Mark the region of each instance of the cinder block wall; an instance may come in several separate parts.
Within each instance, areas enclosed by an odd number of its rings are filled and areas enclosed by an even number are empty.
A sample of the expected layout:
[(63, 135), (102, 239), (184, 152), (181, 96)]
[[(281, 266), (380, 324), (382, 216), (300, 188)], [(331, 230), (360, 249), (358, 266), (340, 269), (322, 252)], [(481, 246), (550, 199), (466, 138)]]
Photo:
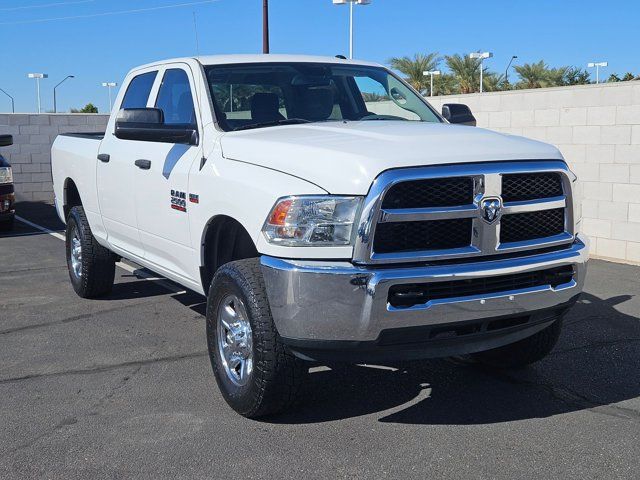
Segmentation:
[(1, 148), (0, 153), (12, 164), (17, 197), (18, 201), (53, 201), (53, 190), (51, 172), (51, 145), (59, 133), (104, 131), (108, 120), (108, 115), (90, 114), (0, 114), (0, 134), (12, 134), (14, 139), (14, 146)]
[(465, 103), (471, 108), (478, 121), (478, 126), (506, 133), (537, 139), (558, 146), (572, 169), (578, 176), (583, 186), (583, 230), (592, 240), (592, 252), (596, 256), (640, 264), (640, 81), (606, 84), (464, 95), (433, 97), (428, 99), (439, 111), (443, 103)]

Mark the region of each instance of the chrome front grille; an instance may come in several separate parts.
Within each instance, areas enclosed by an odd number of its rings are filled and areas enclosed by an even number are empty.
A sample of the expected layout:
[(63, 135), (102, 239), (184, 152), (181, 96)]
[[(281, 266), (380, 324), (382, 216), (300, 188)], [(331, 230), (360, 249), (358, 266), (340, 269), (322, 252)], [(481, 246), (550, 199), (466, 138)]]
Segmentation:
[(477, 256), (485, 256), (550, 247), (572, 242), (574, 238), (571, 187), (573, 175), (563, 161), (524, 161), (520, 162), (502, 162), (403, 169), (384, 172), (376, 179), (366, 200), (354, 251), (354, 262), (359, 263), (394, 263), (452, 259)]

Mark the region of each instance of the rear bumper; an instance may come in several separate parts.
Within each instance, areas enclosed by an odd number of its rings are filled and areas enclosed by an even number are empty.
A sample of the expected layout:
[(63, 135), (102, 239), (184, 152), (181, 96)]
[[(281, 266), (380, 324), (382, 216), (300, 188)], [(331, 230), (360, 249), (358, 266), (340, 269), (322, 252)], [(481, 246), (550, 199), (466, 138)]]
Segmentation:
[[(407, 358), (410, 343), (422, 343), (408, 358), (440, 356), (484, 350), (516, 341), (535, 333), (559, 318), (575, 301), (583, 288), (588, 258), (588, 245), (581, 237), (568, 249), (524, 257), (469, 263), (396, 268), (392, 267), (360, 267), (347, 262), (301, 261), (262, 257), (262, 267), (273, 317), (283, 341), (302, 356), (318, 359), (322, 351), (353, 353), (357, 358), (386, 353), (384, 357)], [(555, 287), (546, 285), (494, 293), (437, 299), (406, 308), (396, 308), (388, 303), (389, 289), (394, 285), (474, 279), (529, 272), (571, 265), (575, 273), (569, 281)], [(440, 330), (454, 332), (455, 340), (449, 339), (438, 349), (442, 339), (433, 335)], [(491, 321), (504, 320), (504, 328), (491, 328)], [(472, 332), (470, 336), (457, 334), (455, 330)]]

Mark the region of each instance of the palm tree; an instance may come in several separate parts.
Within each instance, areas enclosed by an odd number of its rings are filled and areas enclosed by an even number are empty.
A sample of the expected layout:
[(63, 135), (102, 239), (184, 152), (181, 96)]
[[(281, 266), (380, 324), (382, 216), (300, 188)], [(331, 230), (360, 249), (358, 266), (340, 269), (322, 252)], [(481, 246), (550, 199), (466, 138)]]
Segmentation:
[(445, 57), (447, 66), (457, 81), (459, 87), (460, 93), (472, 93), (479, 90), (479, 80), (481, 64), (479, 59), (474, 59), (456, 54), (456, 55)]
[(622, 81), (630, 81), (635, 79), (635, 76), (630, 72), (628, 72), (623, 76)]
[(564, 85), (582, 85), (591, 83), (590, 80), (590, 76), (589, 72), (578, 67), (569, 67), (566, 72)]
[(488, 92), (491, 91), (500, 91), (508, 89), (508, 85), (505, 81), (505, 77), (504, 74), (498, 74), (494, 72), (490, 72), (485, 69), (483, 73), (483, 90)]
[(547, 74), (546, 86), (550, 87), (557, 86), (562, 86), (567, 85), (567, 75), (569, 71), (569, 67), (559, 67), (557, 68), (548, 69)]
[(548, 66), (542, 60), (537, 63), (519, 65), (514, 67), (521, 80), (518, 84), (518, 88), (525, 88), (527, 89), (544, 87), (548, 85)]
[(428, 88), (429, 84), (429, 78), (423, 72), (436, 69), (440, 60), (437, 53), (430, 53), (426, 54), (415, 54), (413, 59), (407, 56), (391, 58), (388, 62), (391, 67), (405, 75), (405, 80), (418, 91), (422, 92)]
[(442, 73), (441, 75), (434, 77), (434, 95), (449, 95), (459, 93), (458, 83), (454, 75)]

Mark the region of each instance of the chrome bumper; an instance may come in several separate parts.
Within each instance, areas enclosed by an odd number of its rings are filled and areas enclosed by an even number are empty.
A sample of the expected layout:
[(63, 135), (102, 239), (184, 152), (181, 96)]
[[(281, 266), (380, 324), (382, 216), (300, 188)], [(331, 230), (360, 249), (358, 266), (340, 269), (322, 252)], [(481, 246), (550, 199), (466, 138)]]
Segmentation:
[[(582, 291), (588, 259), (588, 246), (584, 238), (580, 237), (571, 247), (564, 250), (524, 257), (459, 264), (394, 268), (355, 266), (348, 262), (287, 260), (264, 256), (261, 261), (270, 305), (279, 334), (286, 339), (317, 341), (374, 342), (383, 331), (397, 328), (427, 326), (521, 314), (551, 308), (568, 303)], [(573, 264), (575, 275), (569, 282), (554, 288), (549, 285), (492, 294), (433, 300), (421, 305), (399, 309), (387, 303), (389, 289), (392, 285), (470, 279), (540, 270)]]

